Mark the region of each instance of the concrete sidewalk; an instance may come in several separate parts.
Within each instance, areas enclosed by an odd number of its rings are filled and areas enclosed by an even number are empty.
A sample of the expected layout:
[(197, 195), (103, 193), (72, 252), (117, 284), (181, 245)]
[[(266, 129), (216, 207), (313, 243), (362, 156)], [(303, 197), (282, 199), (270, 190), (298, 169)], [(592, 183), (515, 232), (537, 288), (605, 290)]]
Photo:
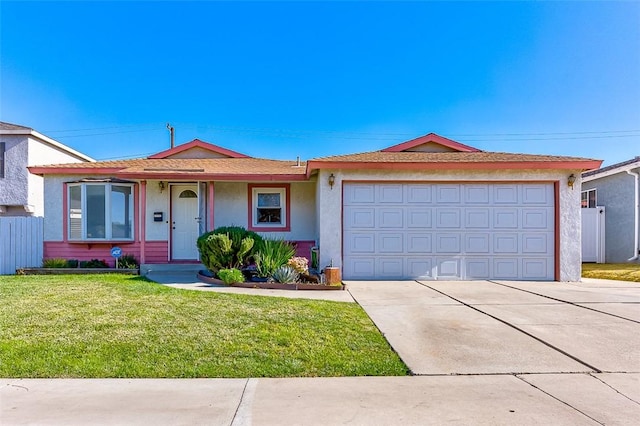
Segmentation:
[(435, 376), (263, 379), (107, 379), (89, 380), (67, 379), (5, 379), (0, 382), (0, 423), (4, 425), (219, 425), (425, 425), (446, 423), (484, 425), (529, 425), (550, 424), (559, 425), (636, 424), (640, 416), (640, 374), (583, 374), (549, 375), (529, 375)]

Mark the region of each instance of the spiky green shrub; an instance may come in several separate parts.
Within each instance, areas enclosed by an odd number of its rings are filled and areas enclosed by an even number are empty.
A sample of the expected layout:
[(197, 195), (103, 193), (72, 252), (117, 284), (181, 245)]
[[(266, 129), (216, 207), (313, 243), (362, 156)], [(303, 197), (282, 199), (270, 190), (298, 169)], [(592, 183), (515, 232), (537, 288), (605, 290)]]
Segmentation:
[(200, 255), (201, 262), (211, 271), (217, 272), (221, 269), (241, 268), (248, 263), (248, 259), (254, 254), (256, 245), (262, 238), (256, 233), (243, 228), (235, 227), (220, 227), (199, 237), (197, 241), (197, 245)]
[(254, 256), (256, 267), (256, 271), (259, 277), (271, 277), (277, 268), (286, 264), (290, 258), (295, 255), (295, 248), (289, 243), (283, 240), (275, 239), (265, 239), (257, 246), (257, 252)]
[(279, 267), (275, 270), (273, 274), (273, 278), (277, 281), (281, 283), (294, 283), (298, 281), (299, 275), (293, 267), (286, 265), (284, 265)]
[(220, 278), (226, 285), (230, 285), (236, 283), (240, 283), (244, 281), (244, 276), (241, 271), (235, 268), (229, 269), (220, 269), (217, 273), (218, 278)]
[(68, 266), (67, 260), (62, 258), (50, 258), (48, 259), (44, 259), (43, 262), (43, 267), (46, 268), (67, 268)]
[(123, 254), (118, 260), (118, 267), (122, 269), (137, 269), (139, 265), (139, 263), (135, 257), (134, 255), (128, 254)]

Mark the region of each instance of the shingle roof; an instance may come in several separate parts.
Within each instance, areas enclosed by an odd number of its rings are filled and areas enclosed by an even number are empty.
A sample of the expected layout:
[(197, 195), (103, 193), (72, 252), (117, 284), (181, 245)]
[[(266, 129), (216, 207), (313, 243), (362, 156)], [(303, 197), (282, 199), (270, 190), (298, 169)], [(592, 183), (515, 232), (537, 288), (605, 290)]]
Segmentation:
[(62, 164), (38, 167), (32, 167), (31, 172), (38, 174), (113, 174), (119, 176), (150, 178), (160, 175), (166, 178), (174, 177), (179, 178), (187, 175), (203, 177), (254, 176), (289, 176), (294, 175), (305, 176), (306, 164), (302, 161), (299, 166), (295, 161), (288, 161), (251, 158), (216, 158), (214, 159), (140, 159), (104, 161), (93, 163), (80, 163)]
[(28, 127), (0, 121), (0, 130), (23, 130), (27, 131), (34, 130)]
[(620, 168), (624, 168), (625, 166), (629, 166), (638, 163), (640, 166), (640, 156), (636, 156), (635, 158), (622, 162), (618, 163), (602, 168), (583, 173), (582, 176), (585, 177), (591, 176), (610, 171)]
[(375, 151), (355, 154), (333, 156), (317, 158), (309, 161), (320, 162), (353, 162), (376, 163), (390, 162), (399, 163), (446, 163), (455, 162), (474, 163), (497, 162), (555, 162), (578, 161), (598, 161), (591, 159), (565, 156), (543, 155), (489, 152), (394, 152)]

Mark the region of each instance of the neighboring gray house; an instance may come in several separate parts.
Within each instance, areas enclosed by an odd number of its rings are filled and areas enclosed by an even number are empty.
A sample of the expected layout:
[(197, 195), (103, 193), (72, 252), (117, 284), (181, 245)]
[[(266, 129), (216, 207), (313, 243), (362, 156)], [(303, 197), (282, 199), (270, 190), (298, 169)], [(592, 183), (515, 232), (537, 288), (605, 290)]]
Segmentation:
[(586, 172), (582, 174), (582, 183), (581, 204), (583, 208), (605, 207), (605, 263), (637, 262), (640, 251), (639, 239), (640, 235), (639, 224), (639, 204), (640, 194), (639, 189), (640, 155), (633, 159), (596, 170)]
[(60, 163), (94, 162), (95, 160), (60, 143), (28, 127), (8, 123), (0, 121), (0, 216), (44, 216), (44, 186), (42, 177), (30, 173), (26, 167)]

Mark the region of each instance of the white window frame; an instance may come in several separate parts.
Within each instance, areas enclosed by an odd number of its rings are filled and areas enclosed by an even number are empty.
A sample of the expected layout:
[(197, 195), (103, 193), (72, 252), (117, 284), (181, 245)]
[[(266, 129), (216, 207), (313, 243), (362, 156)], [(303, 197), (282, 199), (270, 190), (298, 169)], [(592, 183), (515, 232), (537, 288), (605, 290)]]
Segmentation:
[[(252, 212), (252, 228), (283, 228), (287, 226), (287, 208), (286, 204), (287, 200), (286, 193), (286, 188), (282, 187), (254, 187), (252, 190)], [(258, 199), (259, 194), (280, 194), (280, 204), (279, 208), (281, 212), (280, 221), (279, 223), (265, 223), (257, 221), (259, 217), (258, 210), (259, 212)]]
[[(597, 191), (596, 187), (591, 189), (581, 191), (581, 208), (593, 208), (597, 207)], [(590, 200), (589, 193), (593, 192), (595, 196), (594, 197), (594, 205), (592, 206), (589, 205)], [(583, 197), (586, 193), (586, 197), (587, 205), (585, 206), (582, 205)]]
[[(68, 241), (133, 241), (135, 237), (135, 197), (134, 184), (124, 183), (119, 183), (97, 182), (95, 183), (87, 182), (81, 183), (71, 183), (67, 185), (67, 211), (65, 212), (67, 223), (67, 235)], [(131, 237), (127, 238), (121, 237), (113, 238), (112, 215), (111, 207), (112, 197), (112, 186), (123, 186), (131, 188), (130, 224), (131, 228)], [(100, 186), (105, 187), (105, 210), (104, 214), (105, 220), (105, 238), (93, 238), (87, 236), (87, 197), (86, 192), (88, 186)], [(72, 237), (71, 214), (71, 189), (79, 186), (81, 190), (81, 207), (80, 211), (81, 219), (81, 238), (76, 238)]]

